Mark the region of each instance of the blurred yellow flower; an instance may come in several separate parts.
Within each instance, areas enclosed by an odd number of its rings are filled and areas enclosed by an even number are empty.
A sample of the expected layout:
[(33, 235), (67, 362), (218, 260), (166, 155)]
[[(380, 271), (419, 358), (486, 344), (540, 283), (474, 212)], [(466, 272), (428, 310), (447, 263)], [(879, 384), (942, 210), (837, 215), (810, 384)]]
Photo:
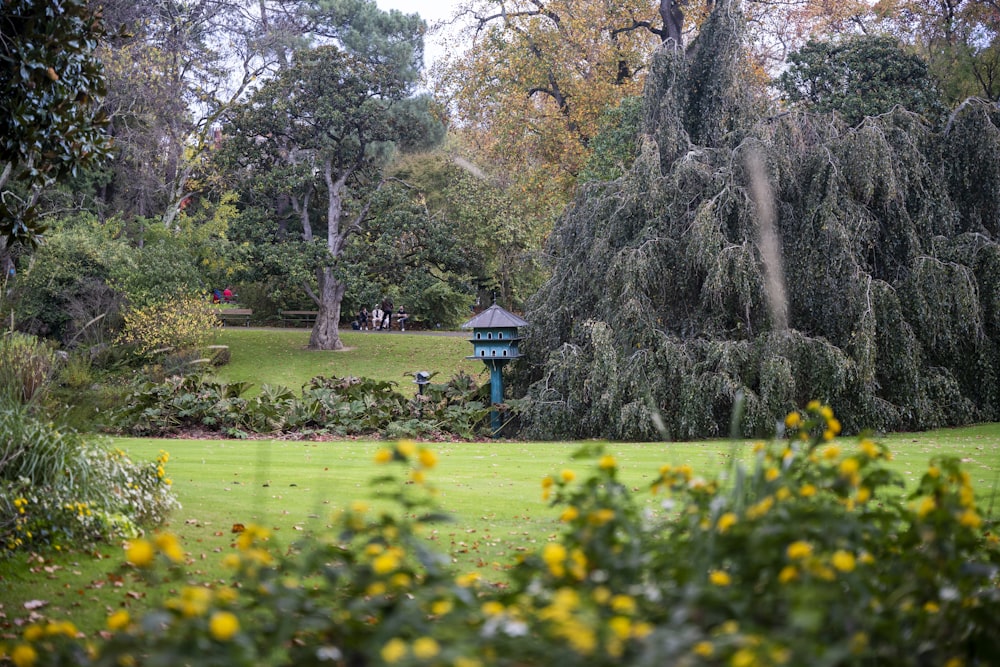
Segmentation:
[(168, 559), (175, 563), (183, 562), (184, 556), (184, 551), (177, 536), (172, 533), (159, 533), (154, 538), (154, 542), (157, 548), (168, 557)]
[(416, 657), (420, 659), (425, 660), (435, 657), (440, 651), (440, 647), (437, 641), (430, 637), (419, 637), (413, 644), (413, 652)]
[(786, 416), (784, 421), (786, 428), (791, 429), (795, 429), (799, 427), (802, 423), (802, 418), (800, 413), (796, 411), (793, 411)]
[(713, 585), (720, 586), (727, 586), (731, 584), (731, 578), (729, 574), (723, 571), (718, 570), (714, 570), (709, 573), (709, 580)]
[(435, 467), (438, 459), (434, 451), (425, 448), (420, 450), (419, 457), (420, 464), (424, 467), (429, 469)]
[(383, 448), (376, 452), (374, 459), (376, 463), (381, 464), (389, 463), (393, 459), (393, 454), (391, 450)]
[(397, 443), (397, 450), (403, 457), (408, 458), (412, 457), (417, 451), (417, 445), (411, 440), (402, 440)]
[(109, 616), (106, 623), (109, 630), (116, 631), (122, 630), (128, 626), (130, 622), (130, 616), (128, 610), (119, 610)]
[(380, 655), (385, 662), (391, 664), (398, 662), (407, 654), (408, 649), (406, 643), (402, 640), (398, 638), (393, 638), (386, 643), (381, 650)]
[(727, 512), (720, 516), (717, 522), (716, 527), (719, 533), (726, 533), (731, 527), (737, 523), (738, 519), (736, 514), (732, 512)]
[(845, 550), (838, 550), (832, 555), (831, 562), (834, 568), (842, 572), (850, 572), (854, 570), (856, 566), (856, 559), (853, 554)]
[(709, 641), (702, 641), (694, 645), (692, 649), (695, 654), (705, 658), (708, 658), (712, 656), (714, 652), (714, 647)]
[(576, 476), (576, 474), (573, 470), (569, 469), (564, 469), (560, 475), (561, 478), (564, 483), (568, 483), (574, 480)]
[(127, 562), (138, 567), (142, 568), (150, 566), (153, 562), (155, 554), (153, 546), (149, 541), (143, 539), (139, 539), (128, 542), (126, 549), (125, 557)]
[(786, 552), (788, 557), (793, 560), (798, 560), (806, 558), (812, 554), (813, 548), (811, 544), (805, 541), (796, 541), (788, 546)]
[(25, 644), (18, 644), (13, 650), (10, 655), (12, 661), (16, 667), (32, 667), (38, 659), (38, 654), (32, 646)]
[(209, 623), (209, 631), (211, 636), (218, 641), (229, 641), (236, 635), (240, 627), (238, 619), (233, 613), (226, 611), (217, 611), (211, 617)]
[(599, 468), (602, 470), (609, 470), (615, 468), (617, 464), (615, 458), (611, 455), (605, 454), (600, 458), (599, 463)]

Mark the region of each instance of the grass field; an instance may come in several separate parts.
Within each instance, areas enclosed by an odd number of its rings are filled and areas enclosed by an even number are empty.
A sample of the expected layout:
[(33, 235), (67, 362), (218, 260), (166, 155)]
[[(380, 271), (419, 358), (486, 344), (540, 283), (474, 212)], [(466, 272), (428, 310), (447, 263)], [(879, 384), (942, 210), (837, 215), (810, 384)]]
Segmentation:
[[(355, 440), (314, 442), (287, 440), (169, 440), (117, 438), (113, 442), (139, 460), (153, 460), (162, 448), (172, 455), (166, 471), (183, 506), (164, 528), (178, 534), (188, 555), (188, 583), (219, 581), (227, 577), (220, 560), (233, 549), (232, 524), (260, 523), (273, 531), (273, 539), (284, 546), (307, 531), (325, 529), (333, 512), (354, 500), (370, 500), (369, 479), (386, 470), (373, 464), (373, 456), (383, 443)], [(440, 462), (429, 480), (438, 490), (441, 507), (454, 515), (454, 521), (440, 526), (426, 536), (451, 557), (456, 572), (480, 571), (487, 580), (501, 581), (519, 553), (537, 546), (559, 531), (558, 512), (541, 500), (541, 477), (571, 467), (582, 475), (594, 463), (571, 459), (582, 443), (488, 442), (434, 444)], [(311, 352), (304, 349), (309, 334), (306, 330), (226, 329), (221, 341), (231, 347), (233, 362), (219, 373), (224, 380), (280, 384), (296, 389), (314, 375), (358, 375), (406, 383), (405, 370), (432, 370), (447, 378), (459, 368), (478, 374), (476, 363), (463, 359), (469, 345), (464, 337), (346, 332), (347, 352)], [(104, 544), (87, 551), (71, 550), (40, 554), (21, 554), (0, 564), (0, 638), (18, 632), (18, 624), (34, 612), (53, 618), (70, 618), (87, 634), (100, 630), (109, 612), (124, 607), (136, 612), (172, 593), (176, 582), (152, 587), (122, 568), (121, 544)], [(1000, 473), (1000, 424), (914, 434), (899, 434), (884, 438), (895, 455), (892, 467), (914, 485), (933, 456), (950, 455), (962, 457), (983, 505), (983, 513), (995, 519), (998, 511), (992, 506)], [(639, 493), (640, 502), (652, 513), (663, 511), (660, 500), (643, 491), (663, 463), (692, 465), (697, 474), (711, 476), (726, 470), (734, 458), (749, 457), (748, 444), (713, 441), (694, 443), (610, 443), (605, 446), (617, 458), (622, 478)], [(30, 601), (43, 603), (32, 611), (24, 607)], [(841, 446), (851, 448), (853, 440), (844, 438)]]
[(219, 379), (230, 382), (246, 381), (254, 384), (253, 394), (263, 384), (282, 385), (297, 392), (309, 379), (318, 375), (345, 377), (352, 376), (397, 382), (404, 394), (412, 380), (403, 373), (423, 370), (439, 373), (434, 381), (445, 381), (461, 370), (474, 375), (483, 374), (482, 382), (489, 381), (483, 363), (464, 358), (473, 351), (466, 332), (437, 334), (386, 332), (340, 332), (346, 349), (339, 352), (306, 350), (310, 331), (306, 329), (254, 329), (226, 328), (219, 332), (219, 343), (230, 346), (232, 362), (218, 370)]

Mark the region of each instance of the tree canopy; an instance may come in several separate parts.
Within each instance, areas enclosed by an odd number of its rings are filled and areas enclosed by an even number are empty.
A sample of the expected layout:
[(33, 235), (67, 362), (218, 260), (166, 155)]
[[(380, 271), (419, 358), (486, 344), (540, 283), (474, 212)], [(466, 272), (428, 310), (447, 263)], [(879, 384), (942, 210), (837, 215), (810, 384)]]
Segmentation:
[[(587, 184), (550, 236), (553, 277), (529, 304), (525, 363), (518, 364), (516, 384), (529, 399), (525, 419), (532, 437), (690, 438), (721, 435), (735, 406), (744, 406), (738, 435), (770, 434), (787, 411), (816, 397), (832, 404), (847, 429), (915, 429), (999, 418), (996, 377), (1000, 371), (1000, 246), (997, 241), (1000, 201), (1000, 113), (994, 105), (971, 101), (959, 108), (942, 128), (900, 107), (851, 127), (830, 115), (769, 113), (746, 85), (743, 26), (735, 2), (719, 2), (687, 56), (666, 48), (656, 53), (647, 83), (638, 156), (628, 173), (616, 181)], [(780, 301), (768, 274), (777, 270), (785, 279), (788, 299)], [(765, 247), (769, 219), (780, 244), (776, 252)]]
[(29, 0), (11, 0), (0, 5), (0, 235), (4, 240), (0, 250), (11, 240), (31, 238), (43, 229), (36, 216), (35, 206), (41, 189), (105, 154), (107, 145), (101, 129), (103, 120), (97, 106), (104, 89), (103, 67), (94, 52), (105, 33), (101, 19), (84, 0), (60, 0), (54, 3), (42, 3)]
[[(361, 231), (370, 218), (373, 194), (383, 186), (382, 171), (396, 151), (423, 148), (441, 139), (442, 127), (429, 110), (429, 97), (413, 95), (416, 73), (411, 66), (422, 45), (419, 20), (396, 12), (385, 15), (370, 1), (327, 2), (325, 19), (313, 16), (315, 28), (343, 43), (297, 49), (290, 63), (262, 85), (238, 111), (226, 131), (226, 153), (244, 168), (254, 190), (262, 191), (267, 201), (255, 200), (273, 212), (276, 225), (269, 235), (271, 243), (302, 245), (300, 255), (312, 259), (312, 279), (300, 281), (320, 312), (309, 345), (318, 349), (341, 349), (338, 327), (346, 284), (339, 261), (352, 235)], [(366, 26), (380, 34), (367, 41), (351, 36)], [(353, 40), (365, 46), (359, 53), (345, 48)], [(399, 39), (396, 34), (408, 35), (408, 41)], [(387, 44), (385, 51), (374, 47)]]

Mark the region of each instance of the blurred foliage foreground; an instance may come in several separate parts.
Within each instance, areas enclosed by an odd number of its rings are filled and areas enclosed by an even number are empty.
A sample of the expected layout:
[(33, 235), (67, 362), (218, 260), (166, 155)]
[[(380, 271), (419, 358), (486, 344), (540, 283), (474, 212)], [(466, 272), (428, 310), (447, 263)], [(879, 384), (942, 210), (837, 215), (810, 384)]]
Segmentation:
[(437, 460), (433, 451), (405, 439), (378, 452), (376, 459), (386, 472), (372, 481), (380, 497), (393, 500), (398, 511), (377, 512), (359, 502), (334, 518), (335, 530), (280, 549), (261, 526), (235, 526), (237, 550), (225, 558), (233, 580), (196, 586), (185, 571), (180, 543), (168, 532), (128, 542), (124, 567), (172, 589), (160, 607), (138, 619), (122, 608), (111, 615), (101, 637), (82, 637), (69, 621), (37, 621), (3, 649), (15, 665), (456, 665), (797, 665), (994, 665), (1000, 663), (998, 539), (985, 525), (968, 478), (956, 459), (932, 460), (916, 490), (905, 496), (900, 478), (884, 465), (890, 454), (883, 445), (864, 437), (850, 448), (833, 442), (840, 425), (828, 407), (813, 403), (785, 419), (787, 440), (758, 445), (753, 467), (734, 466), (723, 479), (703, 479), (686, 466), (664, 466), (647, 492), (663, 496), (662, 514), (641, 510), (634, 490), (619, 483), (616, 459), (592, 445), (580, 455), (596, 457), (597, 467), (582, 476), (567, 468), (542, 479), (542, 494), (561, 510), (562, 530), (537, 551), (526, 551), (507, 585), (488, 585), (475, 574), (456, 574), (424, 537), (446, 516), (439, 511), (428, 477)]

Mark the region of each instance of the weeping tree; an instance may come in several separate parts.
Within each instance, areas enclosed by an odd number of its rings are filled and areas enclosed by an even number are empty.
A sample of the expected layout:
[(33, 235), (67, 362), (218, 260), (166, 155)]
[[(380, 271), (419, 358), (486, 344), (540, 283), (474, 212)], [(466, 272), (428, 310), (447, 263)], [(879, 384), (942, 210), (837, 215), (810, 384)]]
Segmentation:
[(524, 362), (515, 368), (514, 387), (527, 398), (524, 419), (531, 437), (700, 438), (727, 434), (735, 407), (739, 406), (738, 434), (768, 435), (787, 411), (815, 397), (833, 405), (847, 430), (871, 429), (919, 429), (1000, 418), (1000, 244), (1000, 111), (995, 105), (969, 100), (937, 129), (919, 115), (899, 107), (851, 127), (838, 114), (785, 113), (771, 116), (754, 87), (742, 45), (743, 24), (736, 2), (719, 2), (697, 39), (685, 53), (669, 42), (655, 55), (646, 87), (637, 156), (629, 171), (615, 181), (588, 183), (550, 236), (553, 276), (528, 305)]

